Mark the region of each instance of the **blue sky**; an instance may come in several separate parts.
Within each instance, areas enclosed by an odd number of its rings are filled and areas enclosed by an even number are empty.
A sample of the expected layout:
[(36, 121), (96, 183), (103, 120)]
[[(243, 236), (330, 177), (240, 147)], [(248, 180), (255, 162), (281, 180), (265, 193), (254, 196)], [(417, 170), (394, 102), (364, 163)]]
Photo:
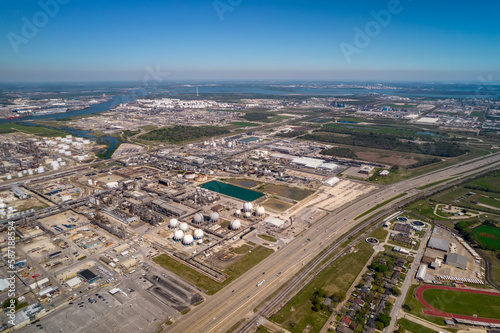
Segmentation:
[[(169, 72), (168, 79), (289, 79), (458, 80), (474, 80), (480, 75), (493, 74), (496, 81), (500, 72), (500, 29), (497, 16), (500, 11), (500, 3), (496, 1), (473, 3), (466, 1), (439, 1), (401, 0), (389, 23), (373, 32), (368, 45), (355, 44), (356, 27), (363, 31), (376, 22), (371, 12), (387, 11), (393, 1), (361, 0), (342, 1), (246, 0), (217, 0), (219, 5), (229, 9), (222, 14), (215, 9), (214, 0), (170, 1), (166, 0), (116, 1), (72, 0), (1, 0), (0, 20), (0, 81), (76, 81), (99, 80), (142, 80), (148, 73), (147, 68), (159, 68), (161, 72)], [(45, 14), (42, 3), (52, 4), (53, 16)], [(340, 45), (347, 45), (352, 52), (346, 57)], [(36, 32), (26, 30), (25, 25), (38, 24)], [(61, 2), (55, 10), (52, 3)]]

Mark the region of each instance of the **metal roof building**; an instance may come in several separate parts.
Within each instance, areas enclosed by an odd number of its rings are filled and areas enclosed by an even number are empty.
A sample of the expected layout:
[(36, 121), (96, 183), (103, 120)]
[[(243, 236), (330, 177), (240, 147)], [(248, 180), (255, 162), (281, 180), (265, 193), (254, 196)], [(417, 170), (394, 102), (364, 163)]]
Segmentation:
[(446, 256), (446, 261), (444, 262), (448, 265), (465, 270), (467, 269), (467, 258), (463, 256), (456, 253), (451, 253)]
[(448, 251), (449, 246), (449, 242), (445, 240), (434, 237), (431, 237), (428, 242), (428, 247), (446, 252)]

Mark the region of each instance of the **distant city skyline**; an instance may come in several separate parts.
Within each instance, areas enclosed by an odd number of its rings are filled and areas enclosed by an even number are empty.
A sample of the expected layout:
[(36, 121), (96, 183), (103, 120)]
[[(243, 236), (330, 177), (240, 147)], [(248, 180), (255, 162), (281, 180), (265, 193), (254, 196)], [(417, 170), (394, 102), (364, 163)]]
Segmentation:
[(489, 77), (496, 81), (500, 78), (500, 28), (496, 22), (500, 3), (492, 2), (485, 6), (472, 6), (467, 2), (440, 2), (403, 0), (342, 2), (317, 1), (313, 4), (304, 1), (220, 0), (211, 1), (167, 2), (158, 0), (142, 1), (121, 1), (118, 5), (101, 1), (62, 0), (16, 1), (3, 1), (0, 31), (0, 82), (89, 81), (155, 80), (159, 82), (174, 80), (243, 80), (248, 79), (309, 80), (452, 81), (474, 81)]

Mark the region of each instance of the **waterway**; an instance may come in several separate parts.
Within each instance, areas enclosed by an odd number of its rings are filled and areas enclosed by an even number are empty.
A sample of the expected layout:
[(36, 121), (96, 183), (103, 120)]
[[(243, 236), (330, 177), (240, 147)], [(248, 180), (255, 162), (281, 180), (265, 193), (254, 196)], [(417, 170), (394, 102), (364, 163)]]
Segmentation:
[(229, 184), (217, 181), (211, 181), (202, 185), (201, 187), (209, 190), (242, 200), (250, 202), (255, 200), (265, 195), (259, 192), (247, 189)]

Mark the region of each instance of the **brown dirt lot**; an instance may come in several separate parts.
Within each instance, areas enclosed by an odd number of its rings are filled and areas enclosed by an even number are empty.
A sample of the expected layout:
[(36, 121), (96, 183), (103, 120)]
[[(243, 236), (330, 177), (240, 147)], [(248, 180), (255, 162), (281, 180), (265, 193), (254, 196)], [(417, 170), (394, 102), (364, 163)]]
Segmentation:
[(411, 165), (418, 162), (415, 158), (409, 155), (390, 152), (385, 153), (381, 153), (369, 151), (356, 151), (356, 154), (359, 159), (365, 160), (370, 162), (374, 162), (385, 163), (393, 165), (406, 166)]

